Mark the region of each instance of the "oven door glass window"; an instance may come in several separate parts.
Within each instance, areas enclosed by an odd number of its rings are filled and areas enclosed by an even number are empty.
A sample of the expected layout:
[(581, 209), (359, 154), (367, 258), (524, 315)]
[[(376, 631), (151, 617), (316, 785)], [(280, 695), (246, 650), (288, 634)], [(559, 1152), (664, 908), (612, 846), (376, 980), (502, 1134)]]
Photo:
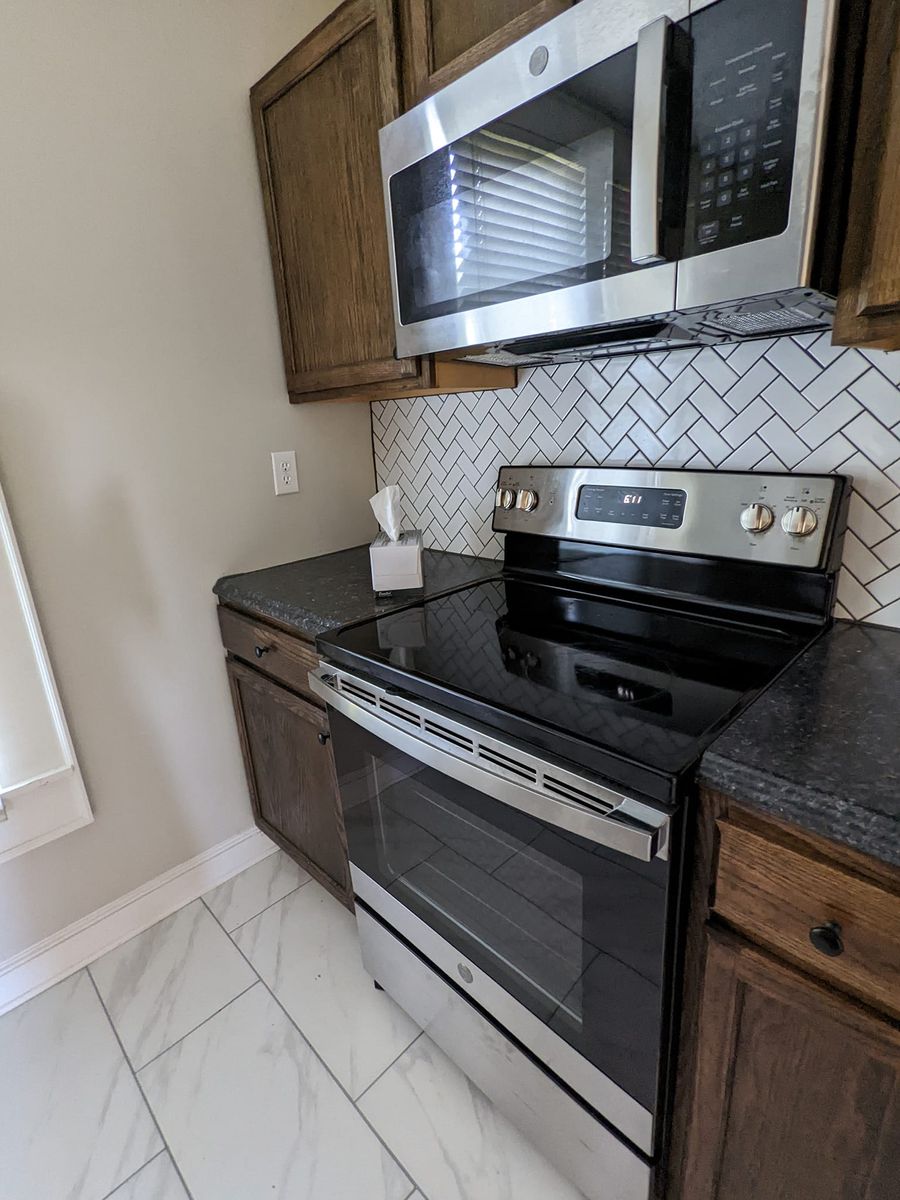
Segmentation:
[(410, 324), (610, 277), (636, 269), (630, 259), (629, 204), (636, 51), (633, 46), (395, 174), (390, 181), (391, 213), (397, 265), (397, 284), (401, 323)]
[(536, 820), (413, 759), (331, 709), (330, 719), (351, 863), (424, 922), (651, 1112), (655, 1108), (661, 1027), (661, 993), (667, 896), (667, 864), (657, 860), (648, 865)]

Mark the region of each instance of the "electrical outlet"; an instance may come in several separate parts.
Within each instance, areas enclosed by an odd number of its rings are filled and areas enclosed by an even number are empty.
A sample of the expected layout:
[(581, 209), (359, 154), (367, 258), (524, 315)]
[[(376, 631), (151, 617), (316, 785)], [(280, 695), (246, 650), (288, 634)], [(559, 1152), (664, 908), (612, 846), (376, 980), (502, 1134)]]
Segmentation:
[(296, 454), (294, 450), (273, 452), (271, 456), (275, 490), (276, 495), (299, 492), (297, 472)]

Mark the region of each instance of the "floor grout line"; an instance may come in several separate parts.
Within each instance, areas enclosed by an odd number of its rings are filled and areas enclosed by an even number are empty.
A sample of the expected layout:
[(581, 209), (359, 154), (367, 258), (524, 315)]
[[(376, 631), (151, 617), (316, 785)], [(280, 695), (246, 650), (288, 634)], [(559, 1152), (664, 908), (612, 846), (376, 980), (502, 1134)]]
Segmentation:
[[(240, 947), (234, 942), (236, 948), (257, 976), (258, 980), (266, 990), (286, 1018), (310, 1049), (325, 1071), (348, 1100), (355, 1111), (376, 1139), (407, 1176), (413, 1184), (411, 1195), (417, 1190), (424, 1193), (410, 1170), (359, 1108), (353, 1098), (309, 1039), (256, 969), (253, 964)], [(208, 909), (215, 920), (222, 926), (207, 904)], [(206, 903), (201, 896), (201, 902)], [(418, 1040), (421, 1033), (414, 1040)]]
[[(89, 966), (84, 968), (92, 985), (115, 1038), (120, 1048), (125, 1063), (133, 1078), (148, 1112), (166, 1151), (168, 1152), (174, 1168), (189, 1200), (194, 1199), (174, 1154), (164, 1134), (146, 1094), (125, 1050), (124, 1046), (94, 978)], [(148, 1162), (159, 1156), (154, 1155)]]
[(361, 1100), (398, 1061), (402, 1057), (407, 1053), (426, 1032), (421, 1028), (416, 1035), (391, 1061), (363, 1090), (357, 1098), (353, 1101), (354, 1105), (358, 1107)]
[[(288, 898), (312, 881), (312, 876), (309, 876), (286, 894), (273, 901), (244, 921), (229, 930), (216, 918), (226, 935), (232, 938), (235, 933), (246, 925)], [(208, 904), (206, 906), (215, 918), (215, 915)], [(200, 896), (199, 898), (205, 902), (204, 897)]]
[(115, 1193), (135, 1178), (142, 1171), (152, 1163), (162, 1156), (168, 1153), (170, 1157), (172, 1156), (166, 1145), (164, 1147), (133, 1172), (114, 1187), (102, 1200), (110, 1200), (110, 1197), (114, 1197)]
[(256, 977), (249, 985), (233, 996), (212, 1013), (184, 1034), (140, 1066), (136, 1068), (132, 1063), (132, 1068), (136, 1074), (148, 1067), (210, 1021), (221, 1013), (235, 1001), (257, 985), (260, 978)]

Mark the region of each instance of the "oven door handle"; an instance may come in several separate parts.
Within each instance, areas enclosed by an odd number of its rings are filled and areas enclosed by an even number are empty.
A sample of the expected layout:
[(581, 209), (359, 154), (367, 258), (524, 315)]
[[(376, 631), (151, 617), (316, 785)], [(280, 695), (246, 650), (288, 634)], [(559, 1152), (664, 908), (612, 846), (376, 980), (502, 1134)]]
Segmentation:
[(641, 28), (638, 35), (634, 101), (630, 207), (631, 261), (636, 264), (650, 264), (666, 261), (661, 249), (661, 192), (666, 100), (667, 63), (672, 23), (668, 17), (662, 17)]
[[(396, 719), (364, 706), (334, 686), (335, 673), (325, 666), (309, 673), (309, 687), (326, 704), (378, 738), (420, 762), (527, 815), (644, 862), (668, 857), (669, 817), (661, 811), (590, 782), (587, 786), (604, 793), (611, 805), (610, 812), (600, 813), (586, 804), (556, 796), (501, 773), (502, 765), (495, 770), (488, 764), (442, 748), (426, 730), (425, 719), (438, 716), (442, 725), (462, 730), (472, 738), (476, 731), (403, 697), (403, 705), (410, 715), (418, 714), (424, 719), (418, 731), (400, 727)], [(527, 759), (553, 776), (579, 778), (564, 770), (528, 754)], [(477, 733), (480, 747), (498, 746), (502, 749), (505, 744)], [(368, 686), (375, 700), (384, 689)]]

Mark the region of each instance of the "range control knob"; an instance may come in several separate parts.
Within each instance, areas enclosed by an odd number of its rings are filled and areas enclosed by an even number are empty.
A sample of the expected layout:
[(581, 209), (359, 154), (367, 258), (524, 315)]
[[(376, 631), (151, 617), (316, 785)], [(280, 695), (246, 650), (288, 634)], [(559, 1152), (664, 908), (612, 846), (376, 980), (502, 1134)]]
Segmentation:
[(763, 503), (753, 503), (743, 510), (740, 517), (740, 524), (746, 532), (763, 532), (770, 528), (774, 521), (773, 510)]
[(527, 512), (533, 511), (537, 507), (539, 500), (538, 494), (534, 490), (524, 489), (517, 494), (516, 507)]
[(514, 507), (516, 499), (516, 491), (506, 487), (501, 487), (497, 489), (495, 501), (495, 507), (508, 510)]
[(782, 529), (789, 535), (799, 537), (806, 537), (814, 532), (818, 523), (816, 515), (812, 510), (802, 506), (796, 506), (785, 511), (781, 521)]

